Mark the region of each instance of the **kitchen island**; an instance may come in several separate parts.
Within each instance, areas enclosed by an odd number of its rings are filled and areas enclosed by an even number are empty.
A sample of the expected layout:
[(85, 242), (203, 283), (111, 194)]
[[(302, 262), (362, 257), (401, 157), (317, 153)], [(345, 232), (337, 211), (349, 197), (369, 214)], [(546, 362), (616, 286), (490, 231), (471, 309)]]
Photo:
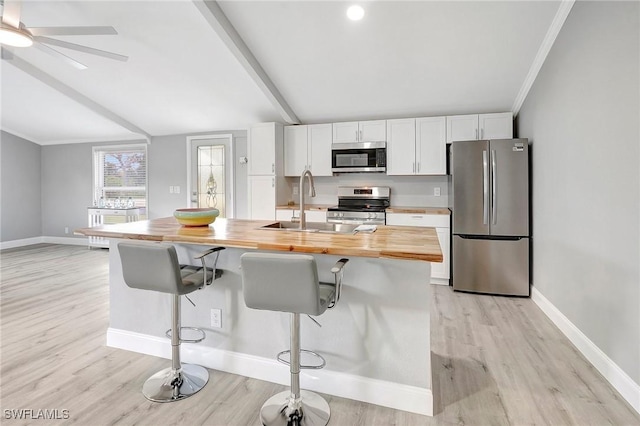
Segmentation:
[[(322, 324), (321, 328), (303, 317), (301, 328), (301, 347), (322, 353), (328, 364), (323, 370), (302, 370), (301, 387), (319, 392), (432, 416), (431, 364), (429, 308), (430, 302), (430, 263), (443, 261), (435, 230), (431, 228), (380, 226), (375, 233), (341, 234), (260, 229), (273, 222), (226, 219), (219, 219), (207, 227), (182, 227), (172, 217), (154, 220), (81, 229), (76, 233), (110, 238), (110, 325), (106, 338), (109, 346), (170, 358), (170, 345), (164, 334), (170, 322), (170, 298), (165, 294), (129, 289), (123, 281), (117, 243), (124, 239), (171, 243), (176, 245), (180, 262), (197, 264), (192, 258), (207, 247), (224, 246), (217, 265), (225, 274), (212, 285), (189, 295), (197, 307), (183, 300), (182, 324), (204, 329), (208, 337), (200, 344), (182, 344), (183, 360), (210, 368), (287, 385), (289, 381), (288, 368), (275, 361), (275, 355), (288, 347), (289, 332), (288, 315), (284, 313), (252, 310), (244, 306), (239, 257), (246, 251), (285, 251), (311, 254), (316, 258), (321, 281), (332, 281), (331, 267), (341, 257), (348, 257), (340, 303), (316, 319)], [(211, 309), (221, 310), (221, 328), (211, 327)]]

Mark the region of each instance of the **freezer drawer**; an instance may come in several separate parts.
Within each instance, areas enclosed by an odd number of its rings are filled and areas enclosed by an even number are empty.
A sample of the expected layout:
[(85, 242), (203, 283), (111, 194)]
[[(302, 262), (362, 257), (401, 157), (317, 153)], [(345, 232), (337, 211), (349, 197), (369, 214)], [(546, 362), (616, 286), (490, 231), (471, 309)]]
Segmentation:
[(476, 239), (464, 238), (458, 235), (453, 235), (453, 286), (454, 290), (492, 294), (526, 296), (530, 296), (529, 277), (529, 237), (516, 240)]

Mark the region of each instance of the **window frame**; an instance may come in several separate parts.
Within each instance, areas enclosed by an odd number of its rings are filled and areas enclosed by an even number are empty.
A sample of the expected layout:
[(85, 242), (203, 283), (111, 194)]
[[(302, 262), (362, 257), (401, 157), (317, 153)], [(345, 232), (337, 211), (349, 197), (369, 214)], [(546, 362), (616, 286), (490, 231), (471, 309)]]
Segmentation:
[[(143, 151), (145, 162), (144, 207), (135, 206), (141, 209), (141, 215), (146, 215), (149, 208), (149, 161), (147, 144), (143, 143), (136, 144), (104, 145), (92, 147), (92, 187), (94, 204), (97, 208), (100, 198), (107, 190), (122, 190), (128, 188), (135, 191), (139, 187), (104, 187), (105, 176), (103, 167), (98, 160), (97, 155), (105, 155), (108, 153), (117, 153), (120, 151)], [(97, 167), (103, 168), (99, 176)]]

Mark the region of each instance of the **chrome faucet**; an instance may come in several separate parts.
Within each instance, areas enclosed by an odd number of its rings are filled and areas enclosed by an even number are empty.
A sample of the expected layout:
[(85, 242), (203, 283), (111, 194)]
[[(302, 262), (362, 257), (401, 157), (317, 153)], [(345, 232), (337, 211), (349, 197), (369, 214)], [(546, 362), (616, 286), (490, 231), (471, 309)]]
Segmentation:
[(306, 220), (304, 210), (305, 210), (304, 199), (304, 184), (305, 176), (307, 176), (309, 181), (309, 194), (312, 198), (316, 196), (315, 187), (312, 173), (309, 169), (305, 169), (301, 175), (300, 180), (299, 186), (300, 198), (299, 202), (300, 210), (300, 224), (299, 228), (302, 230), (306, 229)]

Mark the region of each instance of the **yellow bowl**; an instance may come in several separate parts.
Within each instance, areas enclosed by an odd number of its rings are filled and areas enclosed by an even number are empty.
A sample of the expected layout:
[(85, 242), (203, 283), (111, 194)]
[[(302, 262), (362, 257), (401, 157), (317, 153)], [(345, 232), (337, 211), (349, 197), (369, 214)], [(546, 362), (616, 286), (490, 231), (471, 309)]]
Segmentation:
[(219, 210), (214, 208), (186, 208), (182, 209), (178, 209), (174, 211), (174, 216), (181, 225), (186, 226), (207, 226), (215, 221), (216, 218), (219, 214)]

